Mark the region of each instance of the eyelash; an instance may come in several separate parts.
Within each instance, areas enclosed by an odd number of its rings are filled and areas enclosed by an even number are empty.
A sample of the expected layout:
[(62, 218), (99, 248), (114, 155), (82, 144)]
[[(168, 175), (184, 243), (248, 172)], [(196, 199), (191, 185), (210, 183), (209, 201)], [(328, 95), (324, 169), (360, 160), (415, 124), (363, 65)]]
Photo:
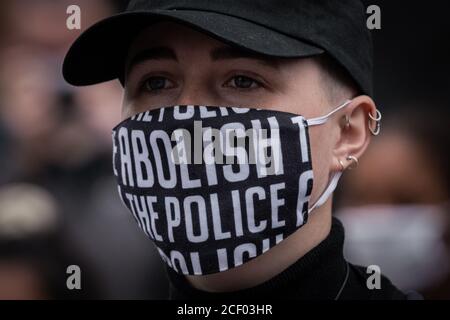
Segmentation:
[[(255, 79), (250, 76), (248, 76), (244, 74), (235, 74), (225, 83), (228, 83), (237, 78), (242, 77), (252, 81), (253, 83), (257, 85), (257, 87), (255, 88), (247, 88), (231, 87), (232, 89), (242, 91), (249, 91), (256, 90), (260, 89), (264, 87), (264, 85), (262, 82)], [(223, 87), (227, 87), (229, 86), (225, 86)]]
[(142, 81), (138, 84), (138, 92), (145, 92), (149, 94), (156, 94), (163, 90), (165, 89), (148, 90), (146, 87), (149, 80), (157, 78), (161, 78), (167, 80), (169, 79), (166, 76), (162, 75), (151, 75), (153, 76), (144, 77)]
[[(225, 82), (228, 83), (233, 80), (237, 78), (242, 77), (252, 81), (253, 83), (257, 85), (257, 87), (255, 88), (242, 88), (223, 85), (223, 87), (229, 87), (235, 90), (246, 92), (250, 92), (249, 91), (261, 89), (264, 85), (262, 82), (244, 74), (234, 74), (230, 79)], [(157, 76), (150, 76), (143, 79), (139, 84), (138, 88), (139, 92), (145, 92), (151, 94), (157, 94), (161, 92), (165, 88), (161, 89), (157, 89), (149, 90), (147, 89), (147, 85), (148, 81), (152, 79), (156, 79), (160, 78), (165, 80), (169, 80), (167, 77), (163, 76), (159, 76), (155, 75)]]

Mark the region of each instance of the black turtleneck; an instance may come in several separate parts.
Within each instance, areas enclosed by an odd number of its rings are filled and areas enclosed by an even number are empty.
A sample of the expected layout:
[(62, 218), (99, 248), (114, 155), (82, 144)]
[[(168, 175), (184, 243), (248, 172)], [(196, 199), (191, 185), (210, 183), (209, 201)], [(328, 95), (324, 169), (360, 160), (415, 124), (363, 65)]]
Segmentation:
[(406, 295), (397, 289), (386, 277), (382, 276), (381, 281), (381, 289), (368, 290), (366, 283), (370, 274), (366, 273), (366, 268), (353, 265), (346, 261), (343, 254), (344, 236), (344, 229), (342, 224), (337, 218), (333, 218), (330, 234), (318, 245), (286, 269), (274, 277), (257, 286), (237, 291), (220, 293), (213, 293), (197, 289), (191, 286), (184, 276), (177, 273), (167, 265), (166, 269), (170, 282), (170, 299), (191, 300), (228, 300), (264, 298), (271, 299), (322, 299), (333, 300), (337, 298), (341, 300), (352, 299), (399, 299), (418, 298), (414, 294)]

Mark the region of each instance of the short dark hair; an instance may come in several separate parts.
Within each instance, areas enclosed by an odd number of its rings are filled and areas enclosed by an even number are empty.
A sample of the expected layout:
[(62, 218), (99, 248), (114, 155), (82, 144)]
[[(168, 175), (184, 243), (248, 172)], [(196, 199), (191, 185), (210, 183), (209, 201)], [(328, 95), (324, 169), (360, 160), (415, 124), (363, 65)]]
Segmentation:
[(351, 76), (349, 72), (333, 58), (327, 53), (314, 57), (315, 60), (319, 65), (322, 71), (322, 82), (329, 98), (334, 103), (338, 103), (347, 96), (347, 98), (350, 98), (347, 93), (349, 93), (353, 96), (361, 95), (362, 92), (356, 82)]

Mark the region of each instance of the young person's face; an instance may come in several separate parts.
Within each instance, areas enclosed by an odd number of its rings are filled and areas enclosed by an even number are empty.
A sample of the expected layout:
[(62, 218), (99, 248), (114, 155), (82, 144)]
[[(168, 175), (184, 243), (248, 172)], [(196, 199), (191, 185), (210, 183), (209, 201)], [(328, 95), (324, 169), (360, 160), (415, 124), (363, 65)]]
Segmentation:
[[(300, 114), (307, 118), (324, 115), (336, 106), (331, 104), (322, 82), (320, 66), (312, 59), (277, 59), (259, 55), (251, 55), (185, 26), (172, 22), (164, 21), (150, 27), (137, 36), (130, 48), (127, 61), (125, 91), (122, 114), (124, 119), (137, 113), (164, 106), (179, 105), (199, 105), (255, 107)], [(335, 116), (324, 125), (310, 128), (310, 135), (315, 181), (311, 198), (313, 203), (328, 184), (329, 172), (338, 168), (338, 163), (333, 154), (333, 147), (339, 138), (339, 116)]]

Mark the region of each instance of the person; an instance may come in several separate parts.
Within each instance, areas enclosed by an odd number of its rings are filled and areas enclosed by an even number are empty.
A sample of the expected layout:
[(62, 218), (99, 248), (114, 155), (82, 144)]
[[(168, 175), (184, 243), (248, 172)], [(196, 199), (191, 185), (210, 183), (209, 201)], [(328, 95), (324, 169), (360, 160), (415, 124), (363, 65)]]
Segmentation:
[(126, 12), (101, 21), (84, 32), (69, 49), (63, 65), (63, 76), (71, 85), (82, 86), (118, 79), (124, 87), (122, 122), (113, 129), (113, 159), (119, 194), (139, 225), (154, 243), (166, 265), (172, 299), (214, 299), (264, 298), (293, 299), (414, 299), (418, 295), (401, 293), (385, 276), (379, 275), (380, 285), (371, 286), (367, 269), (350, 263), (343, 257), (344, 229), (339, 220), (332, 217), (332, 194), (342, 173), (349, 168), (355, 168), (374, 135), (379, 133), (381, 116), (372, 97), (372, 46), (362, 3), (354, 0), (334, 1), (291, 0), (280, 3), (274, 0), (206, 1), (130, 1)]

